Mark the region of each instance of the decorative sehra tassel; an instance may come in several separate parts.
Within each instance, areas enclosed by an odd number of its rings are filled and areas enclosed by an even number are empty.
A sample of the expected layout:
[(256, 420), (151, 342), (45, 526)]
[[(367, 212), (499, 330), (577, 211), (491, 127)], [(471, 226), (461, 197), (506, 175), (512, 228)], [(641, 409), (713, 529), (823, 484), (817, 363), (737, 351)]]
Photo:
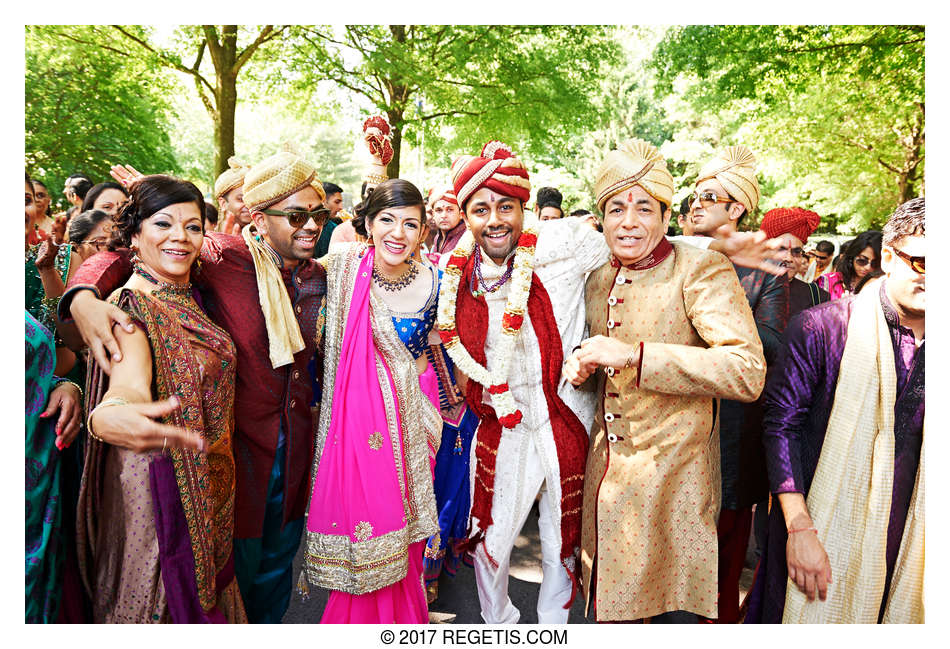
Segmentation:
[(462, 439), (459, 431), (457, 434), (454, 446), (453, 453), (456, 455), (463, 455), (463, 448)]
[(300, 571), (297, 583), (297, 592), (303, 602), (307, 602), (310, 596), (310, 590), (306, 575), (306, 570), (305, 568)]

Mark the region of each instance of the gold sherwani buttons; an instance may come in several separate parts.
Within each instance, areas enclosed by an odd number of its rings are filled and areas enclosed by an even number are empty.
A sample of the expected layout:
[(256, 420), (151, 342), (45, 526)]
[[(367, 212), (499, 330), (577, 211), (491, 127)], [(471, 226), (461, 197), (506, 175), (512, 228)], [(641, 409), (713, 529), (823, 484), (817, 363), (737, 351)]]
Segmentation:
[(608, 297), (607, 301), (608, 305), (613, 306), (617, 305), (617, 298), (612, 295)]
[(615, 418), (615, 416), (611, 413), (606, 413), (604, 416), (605, 421), (609, 422), (613, 422)]
[(617, 435), (611, 433), (607, 435), (608, 439), (611, 443), (615, 443), (619, 440), (618, 439)]

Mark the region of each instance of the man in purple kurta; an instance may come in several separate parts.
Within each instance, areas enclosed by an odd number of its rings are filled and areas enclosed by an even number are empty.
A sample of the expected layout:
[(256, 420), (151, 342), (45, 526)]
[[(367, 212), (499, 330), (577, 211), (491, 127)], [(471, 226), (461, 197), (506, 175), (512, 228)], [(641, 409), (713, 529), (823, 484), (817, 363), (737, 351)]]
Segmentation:
[[(842, 588), (846, 574), (831, 574), (829, 558), (834, 549), (824, 547), (805, 503), (816, 474), (836, 396), (851, 316), (859, 296), (855, 295), (814, 307), (797, 314), (789, 323), (785, 335), (786, 345), (768, 378), (765, 393), (764, 439), (772, 499), (767, 540), (750, 595), (746, 623), (782, 623), (790, 566), (793, 580), (811, 601), (817, 595), (823, 602), (831, 588)], [(921, 456), (924, 410), (924, 199), (917, 198), (899, 207), (884, 229), (885, 252), (881, 256), (886, 279), (865, 289), (877, 292), (892, 345), (896, 377), (893, 430), (894, 450), (893, 481), (884, 553), (884, 585), (877, 621), (883, 620), (915, 488)], [(875, 558), (864, 555), (861, 562), (873, 562)], [(844, 617), (833, 621), (855, 621)]]

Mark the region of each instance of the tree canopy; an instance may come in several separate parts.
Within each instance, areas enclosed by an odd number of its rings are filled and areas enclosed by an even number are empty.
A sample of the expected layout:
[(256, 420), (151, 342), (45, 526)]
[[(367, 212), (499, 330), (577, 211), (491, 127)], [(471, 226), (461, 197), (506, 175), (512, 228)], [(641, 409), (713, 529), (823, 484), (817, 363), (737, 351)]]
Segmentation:
[(839, 225), (849, 230), (881, 225), (895, 206), (923, 192), (924, 130), (924, 28), (920, 26), (696, 26), (672, 28), (656, 49), (653, 61), (660, 95), (681, 91), (698, 115), (714, 114), (739, 117), (723, 135), (726, 144), (742, 141), (758, 153), (770, 190), (765, 205), (799, 203), (824, 215), (824, 227)]
[(105, 180), (109, 164), (126, 161), (143, 170), (181, 172), (207, 188), (232, 153), (252, 164), (288, 141), (318, 165), (319, 175), (355, 192), (359, 186), (362, 120), (374, 113), (385, 113), (394, 129), (391, 175), (413, 179), (423, 190), (447, 180), (451, 160), (495, 138), (507, 142), (530, 166), (532, 186), (556, 185), (563, 192), (565, 211), (593, 205), (592, 190), (597, 170), (606, 153), (626, 138), (639, 137), (659, 146), (675, 179), (674, 207), (692, 188), (697, 170), (718, 148), (745, 143), (757, 156), (762, 196), (759, 209), (742, 223), (756, 228), (762, 213), (773, 207), (800, 205), (822, 214), (821, 232), (849, 233), (879, 225), (904, 200), (923, 193), (925, 149), (924, 30), (922, 26), (693, 26), (686, 27), (369, 25), (206, 26), (173, 27), (101, 26), (28, 27), (26, 32), (27, 168), (55, 183), (77, 170)]
[(121, 61), (107, 51), (78, 43), (65, 36), (75, 36), (82, 28), (62, 27), (53, 29), (44, 27), (27, 27), (25, 86), (25, 146), (27, 171), (48, 184), (55, 199), (65, 179), (73, 173), (85, 173), (97, 181), (107, 180), (110, 166), (120, 161), (157, 172), (177, 173), (181, 170), (174, 155), (168, 128), (170, 116), (162, 95), (171, 87), (157, 69), (139, 61)]

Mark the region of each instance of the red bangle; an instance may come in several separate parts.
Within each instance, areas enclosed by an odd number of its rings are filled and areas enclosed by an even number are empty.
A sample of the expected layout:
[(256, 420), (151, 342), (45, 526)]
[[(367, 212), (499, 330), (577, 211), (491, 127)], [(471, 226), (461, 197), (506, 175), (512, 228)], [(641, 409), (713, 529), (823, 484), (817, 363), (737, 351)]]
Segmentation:
[(816, 527), (806, 527), (808, 528), (791, 529), (787, 531), (788, 534), (797, 533), (795, 532), (811, 531), (816, 533), (817, 535), (818, 531)]

